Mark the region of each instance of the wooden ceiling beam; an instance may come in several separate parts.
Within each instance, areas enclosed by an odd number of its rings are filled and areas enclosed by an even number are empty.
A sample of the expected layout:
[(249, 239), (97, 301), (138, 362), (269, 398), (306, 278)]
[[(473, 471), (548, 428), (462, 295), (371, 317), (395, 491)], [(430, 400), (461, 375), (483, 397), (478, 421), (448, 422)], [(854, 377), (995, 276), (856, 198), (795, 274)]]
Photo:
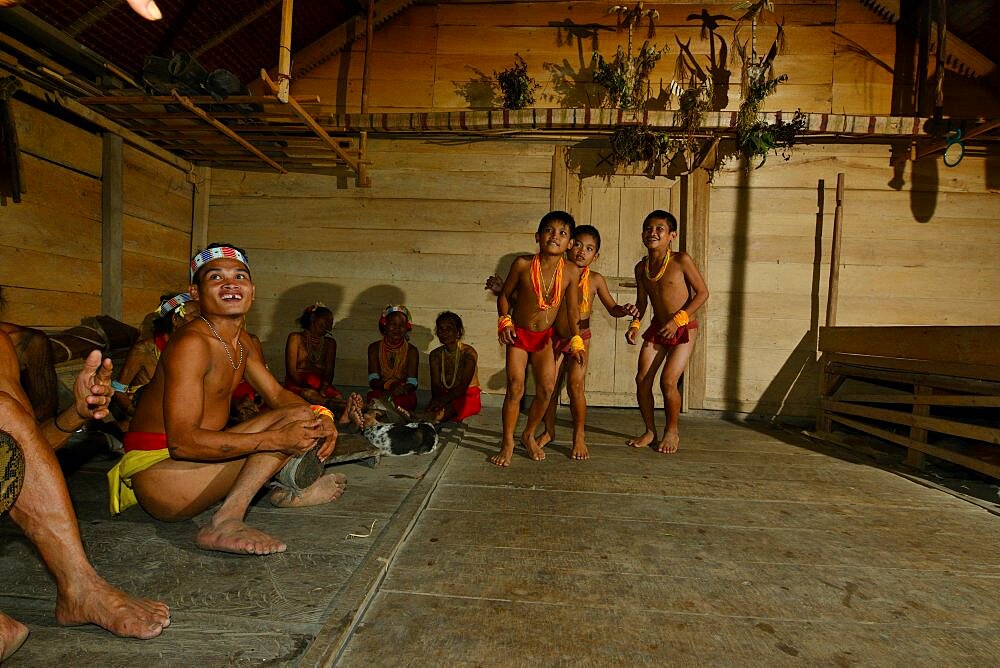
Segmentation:
[(208, 114), (182, 95), (174, 91), (173, 95), (177, 102), (179, 103), (192, 113), (217, 129), (226, 136), (232, 139), (253, 154), (274, 168), (280, 173), (287, 174), (287, 170), (262, 153), (255, 147), (241, 137), (230, 128)]
[(275, 8), (282, 0), (268, 0), (268, 1), (247, 15), (242, 19), (216, 34), (191, 53), (196, 58), (221, 44)]

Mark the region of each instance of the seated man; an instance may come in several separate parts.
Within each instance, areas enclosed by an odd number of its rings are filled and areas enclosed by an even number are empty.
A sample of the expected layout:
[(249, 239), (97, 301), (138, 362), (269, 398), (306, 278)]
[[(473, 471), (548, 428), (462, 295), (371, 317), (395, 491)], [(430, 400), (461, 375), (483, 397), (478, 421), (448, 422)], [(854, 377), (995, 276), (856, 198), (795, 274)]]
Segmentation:
[[(70, 434), (87, 420), (106, 416), (110, 394), (111, 360), (102, 363), (99, 351), (91, 352), (74, 385), (75, 403), (39, 428), (27, 398), (18, 381), (19, 367), (13, 346), (8, 336), (0, 330), (0, 425), (9, 436), (0, 440), (0, 509), (9, 508), (11, 518), (35, 546), (55, 579), (57, 590), (55, 616), (58, 623), (65, 625), (96, 624), (120, 636), (148, 639), (159, 635), (170, 622), (168, 607), (161, 602), (134, 598), (115, 588), (98, 575), (87, 559), (66, 485), (53, 449), (62, 445)], [(0, 612), (0, 664), (26, 640), (28, 628)]]
[[(321, 407), (312, 410), (305, 401), (282, 387), (268, 371), (242, 323), (254, 300), (255, 289), (243, 250), (215, 243), (192, 259), (190, 294), (199, 304), (200, 316), (175, 332), (164, 352), (134, 416), (124, 442), (125, 456), (109, 474), (113, 514), (137, 502), (153, 517), (165, 521), (187, 520), (222, 500), (211, 519), (197, 534), (196, 544), (203, 549), (257, 555), (284, 551), (287, 546), (276, 538), (246, 525), (243, 519), (255, 495), (292, 458), (311, 452), (321, 462), (333, 452), (337, 433), (330, 411)], [(328, 503), (343, 494), (345, 477), (325, 474), (298, 496), (279, 489), (271, 493), (272, 504), (288, 506)], [(226, 430), (232, 393), (244, 377), (272, 409)]]

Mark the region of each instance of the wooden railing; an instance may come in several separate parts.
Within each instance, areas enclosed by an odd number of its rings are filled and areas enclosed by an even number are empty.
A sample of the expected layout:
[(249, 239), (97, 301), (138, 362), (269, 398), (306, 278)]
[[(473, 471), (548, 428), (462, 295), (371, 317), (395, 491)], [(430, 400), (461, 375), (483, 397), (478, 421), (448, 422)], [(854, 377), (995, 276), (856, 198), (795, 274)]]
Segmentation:
[(908, 448), (907, 463), (921, 467), (927, 454), (1000, 479), (1000, 326), (894, 326), (890, 327), (826, 327), (820, 328), (821, 374), (816, 435), (835, 442), (843, 442), (852, 429)]

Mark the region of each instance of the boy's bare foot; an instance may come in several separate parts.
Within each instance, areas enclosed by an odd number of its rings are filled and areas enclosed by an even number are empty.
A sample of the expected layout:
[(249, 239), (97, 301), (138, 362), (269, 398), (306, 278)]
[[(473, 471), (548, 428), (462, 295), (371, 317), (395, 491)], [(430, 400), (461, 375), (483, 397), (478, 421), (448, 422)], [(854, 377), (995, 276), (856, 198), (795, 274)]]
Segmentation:
[(347, 480), (345, 475), (330, 472), (324, 475), (314, 483), (302, 491), (301, 495), (296, 495), (286, 488), (276, 488), (270, 493), (269, 500), (271, 504), (277, 507), (304, 507), (325, 504), (337, 499), (345, 492)]
[(631, 447), (636, 448), (644, 448), (649, 446), (656, 438), (656, 434), (650, 430), (646, 430), (641, 436), (635, 437), (627, 440), (626, 444)]
[(72, 625), (95, 624), (118, 636), (145, 639), (156, 637), (170, 624), (169, 607), (160, 601), (135, 598), (117, 589), (95, 574), (81, 583), (58, 593), (54, 617), (59, 624), (68, 626)]
[(28, 628), (16, 620), (0, 612), (0, 662), (4, 661), (12, 655), (23, 643), (27, 637), (29, 632)]
[(274, 553), (283, 552), (287, 549), (287, 545), (279, 540), (261, 531), (252, 528), (245, 524), (242, 520), (233, 518), (221, 521), (217, 524), (213, 521), (198, 532), (195, 542), (202, 549), (249, 555), (265, 555)]
[(528, 451), (529, 456), (532, 460), (537, 461), (545, 460), (546, 456), (542, 448), (531, 433), (525, 432), (521, 438), (521, 443)]
[(664, 453), (674, 453), (678, 450), (679, 444), (679, 432), (666, 432), (657, 449), (657, 452)]
[(554, 435), (545, 430), (541, 436), (537, 438), (537, 444), (539, 448), (543, 448), (547, 445), (554, 440)]
[(584, 460), (589, 459), (589, 451), (584, 438), (582, 435), (578, 438), (574, 438), (574, 445), (571, 454), (571, 458), (575, 460)]
[(490, 463), (494, 464), (500, 467), (506, 467), (510, 465), (513, 452), (513, 443), (502, 445), (500, 453), (489, 458)]

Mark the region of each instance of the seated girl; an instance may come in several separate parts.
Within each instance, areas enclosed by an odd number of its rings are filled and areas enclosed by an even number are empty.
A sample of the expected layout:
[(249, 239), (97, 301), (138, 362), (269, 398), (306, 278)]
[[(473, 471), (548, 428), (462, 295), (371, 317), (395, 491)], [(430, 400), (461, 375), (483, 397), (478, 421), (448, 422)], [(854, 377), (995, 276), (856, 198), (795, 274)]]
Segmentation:
[(461, 317), (449, 310), (437, 315), (435, 332), (442, 345), (430, 352), (431, 384), (432, 398), (424, 412), (429, 418), (439, 422), (448, 420), (459, 421), (481, 412), (481, 394), (478, 377), (478, 355), (473, 347), (461, 342), (464, 332), (464, 326)]
[(320, 405), (337, 402), (342, 395), (333, 384), (336, 360), (337, 344), (329, 333), (333, 323), (333, 315), (331, 310), (321, 304), (317, 303), (306, 308), (298, 320), (303, 331), (290, 333), (286, 341), (285, 354), (286, 373), (284, 383), (285, 388), (302, 397), (310, 403)]
[(417, 348), (408, 342), (409, 332), (412, 328), (410, 313), (404, 305), (387, 305), (384, 310), (379, 321), (379, 331), (383, 336), (381, 340), (371, 343), (368, 348), (368, 379), (371, 390), (366, 397), (367, 402), (377, 398), (389, 398), (395, 405), (408, 411), (415, 410), (419, 356)]
[(139, 339), (129, 351), (117, 381), (112, 383), (115, 390), (112, 401), (123, 417), (118, 423), (122, 431), (128, 431), (128, 426), (135, 409), (141, 389), (151, 380), (161, 354), (174, 330), (182, 325), (197, 314), (197, 305), (191, 302), (191, 297), (187, 292), (173, 295), (163, 295), (152, 322), (152, 337)]

